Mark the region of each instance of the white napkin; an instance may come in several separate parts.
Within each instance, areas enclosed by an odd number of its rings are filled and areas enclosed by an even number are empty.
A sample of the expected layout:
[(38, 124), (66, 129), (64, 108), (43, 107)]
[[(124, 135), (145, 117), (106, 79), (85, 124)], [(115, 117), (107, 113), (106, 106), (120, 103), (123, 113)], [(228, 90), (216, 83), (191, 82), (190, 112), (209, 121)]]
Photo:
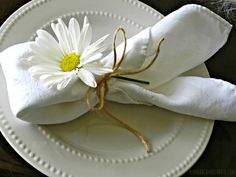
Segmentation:
[[(109, 92), (106, 99), (122, 103), (131, 104), (141, 104), (154, 105), (180, 113), (211, 119), (215, 119), (231, 121), (235, 121), (236, 109), (236, 99), (235, 86), (225, 81), (210, 78), (190, 77), (177, 77), (181, 74), (199, 65), (208, 59), (223, 46), (226, 42), (232, 26), (228, 22), (204, 7), (197, 5), (186, 5), (164, 18), (154, 26), (146, 29), (128, 40), (128, 44), (125, 62), (122, 65), (122, 69), (127, 69), (131, 70), (146, 64), (152, 57), (156, 49), (158, 41), (163, 37), (165, 38), (158, 61), (148, 70), (135, 76), (135, 78), (151, 81), (149, 86), (139, 85), (130, 82), (113, 79), (109, 82)], [(88, 88), (80, 82), (76, 82), (72, 87), (59, 92), (45, 88), (40, 81), (32, 79), (29, 73), (21, 61), (33, 54), (27, 42), (10, 47), (0, 54), (0, 60), (6, 80), (11, 108), (16, 117), (32, 123), (43, 124), (50, 124), (66, 122), (72, 120), (89, 111), (89, 109), (85, 101), (85, 93)], [(112, 53), (103, 59), (108, 63), (113, 61)], [(123, 46), (118, 46), (119, 52)]]

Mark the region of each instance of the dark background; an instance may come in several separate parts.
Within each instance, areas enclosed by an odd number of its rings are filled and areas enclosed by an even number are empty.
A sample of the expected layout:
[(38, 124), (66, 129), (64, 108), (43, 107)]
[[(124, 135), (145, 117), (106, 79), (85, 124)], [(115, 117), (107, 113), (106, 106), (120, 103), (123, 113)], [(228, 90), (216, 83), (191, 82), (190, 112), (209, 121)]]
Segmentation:
[[(212, 77), (223, 79), (232, 83), (236, 84), (236, 0), (165, 0), (140, 0), (149, 5), (165, 15), (177, 9), (183, 5), (189, 3), (195, 3), (203, 5), (214, 11), (232, 23), (234, 26), (228, 41), (227, 45), (222, 48), (219, 52), (206, 62), (207, 67)], [(236, 123), (216, 121), (212, 135), (208, 145), (202, 156), (192, 168), (183, 175), (185, 177), (196, 177), (200, 176), (213, 177), (219, 176), (220, 177), (236, 177)], [(1, 134), (0, 135), (0, 177), (43, 177), (44, 175), (39, 172), (27, 163), (14, 151)], [(0, 25), (16, 10), (21, 6), (30, 0), (0, 0)], [(226, 1), (230, 3), (225, 4)]]

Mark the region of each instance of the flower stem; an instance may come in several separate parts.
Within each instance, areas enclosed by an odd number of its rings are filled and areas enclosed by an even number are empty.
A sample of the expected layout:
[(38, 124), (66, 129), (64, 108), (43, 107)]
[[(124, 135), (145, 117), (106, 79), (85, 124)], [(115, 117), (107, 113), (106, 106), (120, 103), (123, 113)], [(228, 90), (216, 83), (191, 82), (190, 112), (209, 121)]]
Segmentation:
[(112, 76), (115, 78), (123, 80), (130, 81), (143, 84), (149, 85), (150, 83), (150, 82), (136, 79), (124, 77), (122, 76)]

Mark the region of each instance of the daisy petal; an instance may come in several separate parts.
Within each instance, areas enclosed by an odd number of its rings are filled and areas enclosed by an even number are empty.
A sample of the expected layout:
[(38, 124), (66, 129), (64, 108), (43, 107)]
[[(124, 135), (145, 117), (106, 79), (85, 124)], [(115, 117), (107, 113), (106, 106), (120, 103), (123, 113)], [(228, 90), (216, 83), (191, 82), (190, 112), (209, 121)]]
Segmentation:
[(52, 77), (46, 78), (43, 80), (41, 80), (43, 84), (46, 88), (53, 89), (51, 88), (56, 88), (57, 85), (64, 80), (64, 77), (54, 77), (56, 76)]
[(90, 72), (85, 69), (81, 68), (78, 72), (79, 77), (81, 80), (83, 82), (87, 85), (91, 87), (96, 88), (97, 86), (97, 85), (94, 75)]
[(72, 40), (71, 34), (68, 28), (62, 19), (60, 19), (62, 18), (58, 19), (58, 22), (61, 26), (63, 30), (64, 35), (66, 40), (65, 42), (66, 42), (70, 50), (70, 53), (73, 49)]
[(91, 43), (92, 37), (92, 29), (88, 21), (88, 19), (85, 15), (84, 22), (84, 24), (82, 29), (80, 38), (79, 42), (78, 51), (79, 53), (77, 54), (81, 55), (85, 48)]
[(57, 38), (59, 43), (60, 48), (64, 56), (65, 54), (66, 56), (66, 50), (63, 45), (62, 47), (60, 44), (60, 43), (62, 40), (62, 38), (59, 32), (58, 33), (57, 25), (53, 23), (51, 23), (51, 27)]
[(95, 53), (94, 55), (88, 58), (81, 58), (81, 62), (80, 65), (85, 65), (89, 63), (96, 62), (94, 61), (101, 60), (103, 56), (103, 54), (101, 53)]
[[(101, 53), (104, 57), (106, 53), (109, 53), (107, 52), (105, 52), (109, 49), (105, 46), (100, 46), (97, 48), (95, 48), (92, 50), (87, 51), (83, 52), (82, 56), (81, 57), (82, 61), (83, 59), (87, 60), (86, 59), (91, 57), (95, 54), (97, 53)], [(108, 52), (110, 53), (110, 51)], [(87, 54), (84, 54), (85, 53)]]
[(35, 71), (32, 73), (31, 74), (33, 78), (39, 78), (41, 80), (52, 77), (52, 78), (57, 77), (64, 77), (64, 78), (68, 77), (72, 77), (76, 76), (76, 74), (71, 72), (59, 72), (47, 71), (37, 70), (39, 71)]
[(98, 46), (104, 43), (106, 40), (110, 35), (111, 34), (108, 34), (104, 36), (99, 39), (89, 46), (87, 47), (89, 48), (93, 48)]
[(96, 75), (102, 75), (113, 72), (114, 71), (110, 68), (102, 66), (99, 66), (94, 64), (90, 64), (83, 67), (85, 68), (85, 69)]
[(32, 74), (30, 75), (34, 78), (39, 78), (41, 75), (46, 74), (53, 74), (54, 72), (58, 72), (58, 68), (57, 70), (56, 66), (44, 65), (45, 66), (41, 65), (36, 65), (31, 67), (27, 70)]
[(85, 15), (84, 20), (83, 26), (86, 26), (84, 25), (89, 24), (89, 21), (87, 15), (86, 17)]
[(43, 74), (39, 76), (39, 80), (42, 80), (40, 81), (44, 80), (49, 79), (47, 78), (53, 77), (52, 74)]
[(35, 65), (29, 68), (30, 73), (31, 72), (38, 71), (52, 71), (50, 72), (60, 71), (60, 68), (58, 66), (54, 65), (40, 64), (42, 65)]
[(54, 45), (50, 47), (58, 46), (59, 47), (57, 42), (53, 36), (51, 34), (44, 30), (40, 29), (38, 30), (37, 31), (38, 38), (39, 37), (49, 40), (47, 41), (49, 41), (51, 42), (49, 43)]
[(58, 57), (58, 59), (62, 57), (63, 55), (62, 50), (61, 52), (60, 47), (58, 43), (55, 39), (51, 34), (44, 30), (41, 30), (41, 29), (37, 31), (38, 39), (37, 37), (36, 41), (38, 40), (42, 40), (51, 51), (51, 53), (52, 53)]
[(84, 28), (88, 30), (85, 30), (84, 35), (84, 39), (83, 44), (84, 48), (83, 49), (87, 47), (87, 45), (88, 47), (91, 42), (92, 38), (92, 29), (90, 25), (89, 23), (87, 28)]
[(95, 68), (97, 69), (89, 70), (94, 74), (100, 76), (105, 74), (113, 72), (113, 70), (109, 68)]
[(56, 26), (56, 31), (57, 29), (58, 36), (60, 36), (59, 44), (64, 50), (67, 54), (70, 53), (71, 50), (70, 49), (69, 40), (68, 42), (69, 38), (68, 40), (66, 33), (64, 29), (64, 26), (62, 24), (58, 23)]
[(68, 79), (65, 79), (61, 82), (57, 84), (57, 89), (59, 90), (63, 90), (68, 84), (71, 80), (71, 78), (66, 78)]
[(59, 65), (59, 62), (52, 60), (51, 60), (48, 58), (47, 58), (40, 56), (32, 56), (26, 59), (24, 59), (25, 61), (26, 62), (30, 65), (41, 65), (43, 62), (43, 64), (54, 65)]
[(71, 39), (66, 38), (69, 36), (66, 33), (65, 29), (67, 28), (64, 23), (64, 22), (61, 21), (63, 20), (58, 20), (58, 24), (56, 24), (52, 23), (51, 26), (59, 42), (59, 45), (61, 49), (62, 50), (64, 55), (65, 55), (71, 52), (70, 49), (70, 45), (68, 44), (70, 44), (69, 40)]
[(84, 57), (94, 52), (103, 52), (106, 48), (103, 44), (105, 41), (109, 36), (109, 35), (110, 34), (106, 35), (96, 41), (92, 44), (87, 47), (83, 52), (82, 56), (80, 57)]
[(62, 90), (66, 88), (67, 87), (71, 86), (77, 79), (77, 77), (75, 76), (73, 77), (69, 77), (64, 80), (57, 85), (57, 89), (60, 90)]
[[(60, 61), (60, 60), (63, 56), (63, 54), (60, 48), (56, 49), (52, 47), (51, 46), (47, 40), (41, 38), (37, 38), (39, 39), (36, 39), (34, 44), (31, 45), (35, 45), (34, 48), (35, 50), (35, 48), (39, 48), (40, 46), (42, 52), (43, 49), (43, 52), (39, 53), (40, 52), (37, 52), (37, 55), (42, 56), (49, 58), (51, 59), (49, 60), (59, 61)], [(37, 49), (37, 51), (39, 51), (41, 50)]]
[(70, 33), (73, 47), (73, 51), (74, 50), (77, 55), (78, 53), (78, 45), (79, 45), (78, 43), (80, 39), (80, 26), (78, 22), (75, 18), (72, 18), (69, 22), (69, 28), (68, 28)]
[(58, 61), (58, 58), (53, 55), (53, 53), (47, 49), (44, 45), (40, 44), (37, 43), (37, 41), (33, 43), (29, 43), (31, 44), (29, 45), (32, 50), (33, 51), (35, 55), (45, 58), (50, 58), (47, 60), (54, 61)]

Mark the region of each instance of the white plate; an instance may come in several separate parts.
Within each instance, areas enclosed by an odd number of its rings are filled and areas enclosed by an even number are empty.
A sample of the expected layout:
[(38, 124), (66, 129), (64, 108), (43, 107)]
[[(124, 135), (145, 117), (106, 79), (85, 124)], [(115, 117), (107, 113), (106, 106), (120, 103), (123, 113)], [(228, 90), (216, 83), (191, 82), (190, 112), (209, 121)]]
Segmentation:
[[(133, 135), (96, 113), (89, 113), (82, 117), (76, 120), (65, 124), (48, 126), (44, 126), (32, 125), (17, 119), (13, 116), (10, 110), (4, 78), (0, 70), (0, 90), (1, 94), (0, 103), (1, 107), (0, 114), (0, 129), (6, 139), (17, 152), (28, 162), (43, 173), (49, 176), (56, 176), (103, 177), (141, 177), (145, 176), (150, 177), (160, 177), (179, 176), (189, 169), (197, 160), (205, 149), (211, 134), (213, 126), (213, 121), (196, 118), (175, 113), (154, 107), (150, 107), (133, 105), (126, 106), (118, 104), (109, 104), (110, 109), (133, 127), (137, 128), (149, 138), (154, 148), (154, 152), (150, 154), (145, 153), (143, 147)], [(123, 26), (126, 30), (129, 36), (135, 34), (142, 29), (155, 23), (163, 17), (162, 15), (151, 8), (135, 0), (102, 0), (96, 1), (74, 0), (36, 0), (29, 3), (14, 13), (3, 25), (0, 30), (0, 48), (1, 50), (13, 44), (26, 41), (33, 37), (37, 29), (42, 27), (46, 29), (50, 21), (61, 16), (66, 19), (72, 16), (78, 18), (81, 22), (84, 15), (88, 16), (90, 20), (95, 34), (94, 38), (113, 31), (119, 26)], [(204, 65), (192, 70), (190, 74), (195, 75), (208, 76), (206, 68)]]

